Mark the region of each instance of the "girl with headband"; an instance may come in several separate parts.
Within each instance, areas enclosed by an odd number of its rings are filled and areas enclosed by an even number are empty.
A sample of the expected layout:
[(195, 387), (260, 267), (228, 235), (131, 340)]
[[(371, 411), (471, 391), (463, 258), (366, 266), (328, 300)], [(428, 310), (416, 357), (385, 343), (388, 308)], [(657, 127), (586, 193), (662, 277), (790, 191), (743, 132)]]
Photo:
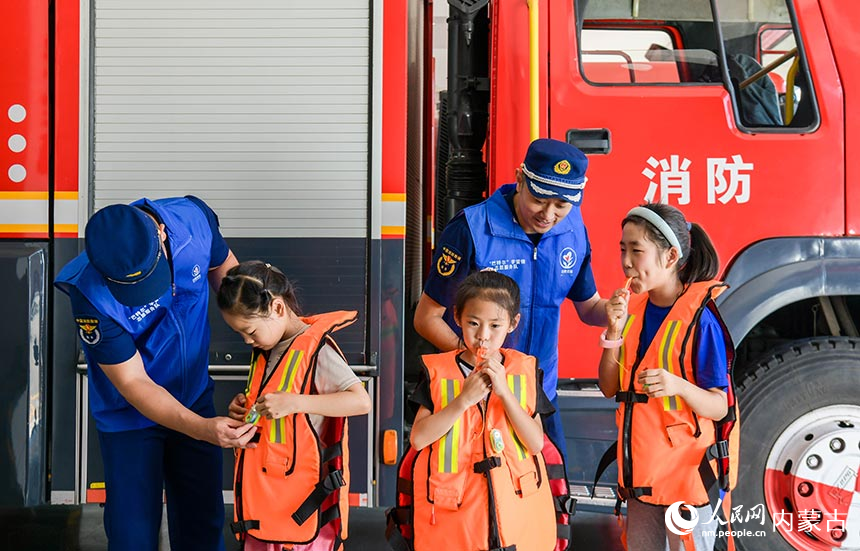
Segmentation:
[(627, 281), (626, 287), (615, 291), (607, 304), (608, 327), (599, 340), (604, 349), (599, 368), (599, 384), (603, 394), (620, 402), (616, 418), (619, 431), (617, 446), (619, 497), (627, 502), (627, 548), (635, 551), (677, 549), (681, 539), (687, 551), (710, 551), (714, 545), (714, 480), (719, 477), (717, 462), (708, 455), (718, 441), (716, 422), (728, 416), (729, 365), (734, 348), (713, 300), (726, 286), (715, 279), (719, 266), (716, 251), (704, 230), (698, 224), (689, 224), (678, 209), (664, 204), (648, 204), (631, 209), (622, 222), (621, 262)]

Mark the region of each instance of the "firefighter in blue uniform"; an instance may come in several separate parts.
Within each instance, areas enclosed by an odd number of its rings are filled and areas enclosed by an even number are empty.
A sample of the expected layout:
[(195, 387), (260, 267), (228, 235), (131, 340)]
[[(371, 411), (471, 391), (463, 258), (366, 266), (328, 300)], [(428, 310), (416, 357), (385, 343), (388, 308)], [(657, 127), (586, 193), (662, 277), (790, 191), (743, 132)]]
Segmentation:
[[(437, 246), (426, 285), (418, 303), (414, 319), (416, 331), (442, 351), (463, 348), (459, 330), (453, 320), (453, 298), (459, 283), (474, 270), (493, 269), (513, 278), (521, 288), (521, 322), (504, 346), (537, 357), (544, 374), (544, 390), (557, 410), (558, 342), (561, 305), (565, 298), (572, 300), (581, 321), (598, 327), (606, 323), (604, 304), (596, 289), (590, 263), (591, 249), (579, 208), (586, 183), (587, 158), (580, 150), (566, 143), (550, 139), (538, 139), (529, 146), (524, 162), (516, 171), (516, 183), (502, 186), (488, 200), (463, 210), (446, 227)], [(559, 413), (544, 417), (545, 431), (565, 454), (564, 435)]]
[(171, 549), (223, 549), (222, 447), (243, 447), (253, 435), (252, 425), (215, 415), (212, 380), (208, 374), (208, 349), (210, 333), (207, 316), (209, 285), (217, 289), (225, 272), (238, 263), (221, 235), (215, 213), (200, 199), (190, 197), (154, 200), (142, 199), (130, 205), (111, 205), (96, 212), (85, 227), (85, 251), (61, 269), (54, 285), (69, 295), (88, 366), (89, 402), (96, 422), (105, 471), (105, 528), (111, 550), (157, 550), (164, 491), (166, 495)]

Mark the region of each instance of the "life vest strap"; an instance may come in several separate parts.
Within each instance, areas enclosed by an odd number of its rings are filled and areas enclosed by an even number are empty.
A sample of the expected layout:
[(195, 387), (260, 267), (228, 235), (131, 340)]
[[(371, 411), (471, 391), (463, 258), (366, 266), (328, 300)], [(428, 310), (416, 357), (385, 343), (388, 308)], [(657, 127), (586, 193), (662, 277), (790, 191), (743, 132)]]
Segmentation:
[(619, 485), (617, 491), (622, 500), (627, 500), (631, 498), (637, 498), (645, 496), (652, 496), (652, 487), (640, 487), (626, 488)]
[(326, 497), (335, 491), (346, 485), (342, 470), (336, 470), (331, 472), (318, 483), (310, 494), (305, 500), (291, 516), (294, 521), (300, 526), (317, 511)]
[(477, 462), (473, 465), (473, 471), (476, 473), (485, 474), (492, 470), (501, 466), (501, 459), (497, 456), (491, 456), (481, 461)]
[(570, 541), (572, 538), (572, 527), (570, 523), (562, 524), (557, 522), (557, 539)]
[(730, 485), (730, 465), (729, 461), (730, 456), (729, 445), (729, 440), (721, 439), (707, 449), (704, 461), (717, 460), (717, 466), (719, 488), (728, 492)]
[(397, 489), (398, 493), (409, 496), (413, 496), (413, 484), (412, 480), (406, 479), (398, 476), (397, 483)]
[(386, 512), (386, 540), (393, 551), (413, 551), (411, 544), (403, 535), (400, 528), (402, 526), (410, 525), (410, 511), (411, 507), (401, 506), (389, 508)]
[(408, 541), (397, 527), (393, 527), (395, 528), (387, 531), (387, 542), (390, 548), (394, 551), (413, 551), (412, 547)]
[(339, 518), (340, 518), (340, 509), (337, 503), (320, 513), (320, 520), (319, 525), (324, 526)]
[(495, 547), (488, 550), (489, 551), (514, 551), (518, 550), (516, 544), (512, 544), (512, 545), (504, 547)]
[(618, 403), (624, 403), (628, 404), (635, 403), (647, 403), (649, 398), (647, 394), (642, 393), (638, 393), (631, 391), (618, 391), (615, 396), (615, 401)]
[(247, 532), (253, 529), (259, 529), (261, 523), (257, 520), (243, 520), (241, 521), (233, 522), (229, 525), (231, 529), (234, 534), (238, 534)]
[(566, 479), (566, 470), (563, 464), (558, 464), (546, 464), (546, 467), (548, 478), (553, 479)]
[(714, 509), (716, 508), (720, 497), (720, 487), (717, 479), (710, 464), (708, 451), (706, 452), (701, 461), (698, 470), (703, 485), (707, 492), (710, 505)]
[(324, 448), (321, 451), (320, 461), (324, 463), (328, 462), (337, 457), (341, 457), (343, 453), (342, 448), (342, 441), (338, 440), (335, 444)]
[(396, 506), (389, 509), (386, 513), (389, 522), (393, 522), (399, 525), (405, 525), (410, 523), (412, 512), (412, 507), (407, 505), (408, 506)]

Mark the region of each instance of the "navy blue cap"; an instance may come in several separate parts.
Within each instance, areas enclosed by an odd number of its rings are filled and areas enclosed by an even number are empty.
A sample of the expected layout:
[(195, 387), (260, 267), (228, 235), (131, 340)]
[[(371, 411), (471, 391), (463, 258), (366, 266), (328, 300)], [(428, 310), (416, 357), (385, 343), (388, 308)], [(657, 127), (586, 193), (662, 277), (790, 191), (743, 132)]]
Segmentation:
[(86, 225), (85, 234), (85, 247), (90, 262), (105, 279), (106, 285), (116, 300), (125, 306), (138, 306), (147, 304), (159, 298), (171, 287), (171, 275), (169, 265), (166, 259), (157, 225), (154, 220), (141, 210), (133, 206), (117, 204), (105, 207), (95, 213)]
[(567, 143), (551, 139), (537, 139), (530, 144), (523, 165), (523, 173), (528, 189), (535, 197), (543, 199), (560, 199), (571, 203), (579, 207), (587, 179), (585, 175), (588, 164), (588, 158), (579, 149)]

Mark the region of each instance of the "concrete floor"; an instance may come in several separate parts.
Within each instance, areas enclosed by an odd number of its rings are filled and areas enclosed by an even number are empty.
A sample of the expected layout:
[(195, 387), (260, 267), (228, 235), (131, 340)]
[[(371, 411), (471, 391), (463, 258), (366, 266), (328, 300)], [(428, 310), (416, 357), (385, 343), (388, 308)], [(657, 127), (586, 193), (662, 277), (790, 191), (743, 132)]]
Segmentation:
[[(103, 529), (102, 508), (97, 505), (53, 506), (28, 509), (0, 510), (0, 549), (22, 551), (28, 550), (49, 551), (106, 551), (107, 543)], [(608, 514), (578, 511), (574, 523), (574, 549), (599, 549), (603, 551), (622, 551), (619, 539), (619, 529), (614, 516)], [(350, 536), (345, 545), (345, 551), (385, 551), (389, 550), (384, 538), (384, 513), (383, 509), (355, 508), (351, 511)], [(226, 550), (231, 551), (238, 549), (237, 544), (230, 534), (225, 533)], [(162, 549), (170, 549), (166, 542)]]

